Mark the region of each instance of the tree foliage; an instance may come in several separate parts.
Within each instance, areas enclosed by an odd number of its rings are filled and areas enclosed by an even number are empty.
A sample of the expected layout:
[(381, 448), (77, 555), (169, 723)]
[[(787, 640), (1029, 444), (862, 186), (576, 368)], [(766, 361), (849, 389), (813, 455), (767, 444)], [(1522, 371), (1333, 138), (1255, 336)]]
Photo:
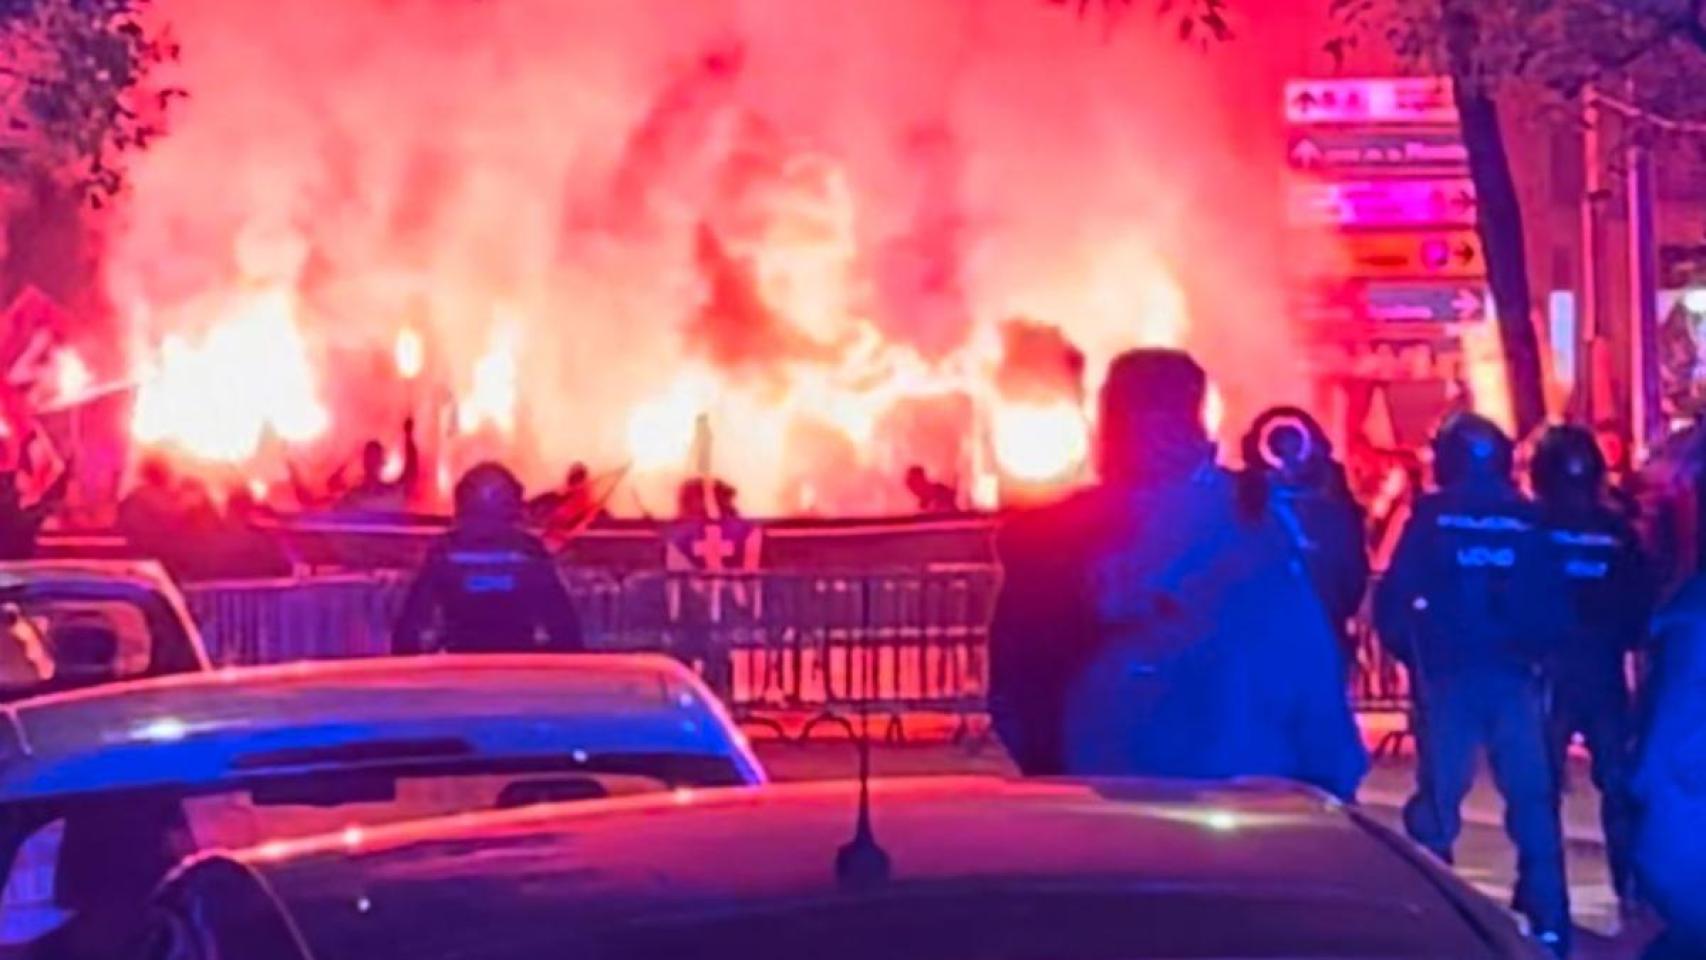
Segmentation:
[(1073, 8), (1081, 16), (1098, 13), (1107, 18), (1110, 25), (1127, 14), (1148, 6), (1160, 20), (1173, 22), (1181, 40), (1188, 42), (1224, 41), (1232, 37), (1230, 16), (1233, 0), (1047, 0), (1054, 5)]
[(1614, 97), (1659, 128), (1706, 121), (1706, 0), (1328, 0), (1330, 12), (1345, 30), (1326, 44), (1337, 55), (1370, 34), (1384, 40), (1402, 59), (1492, 95), (1516, 84), (1549, 96), (1556, 103), (1573, 103), (1589, 87)]
[(184, 92), (173, 88), (152, 89), (147, 82), (152, 68), (176, 58), (179, 50), (169, 37), (151, 29), (146, 17), (149, 0), (0, 0), (0, 137), (0, 179), (29, 180), (45, 177), (69, 184), (98, 206), (122, 186), (121, 157), (126, 151), (145, 148), (160, 132), (167, 105)]

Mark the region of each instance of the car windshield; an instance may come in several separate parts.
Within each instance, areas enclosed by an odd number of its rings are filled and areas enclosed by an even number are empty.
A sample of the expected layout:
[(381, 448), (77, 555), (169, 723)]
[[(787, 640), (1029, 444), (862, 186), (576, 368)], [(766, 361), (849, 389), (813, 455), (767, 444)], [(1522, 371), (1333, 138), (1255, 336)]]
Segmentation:
[(144, 594), (126, 597), (97, 597), (69, 590), (62, 592), (38, 588), (0, 594), (0, 700), (8, 701), (152, 674), (162, 667), (157, 653), (184, 645), (180, 626), (160, 598)]
[[(1456, 917), (1419, 909), (1399, 898), (1337, 890), (1147, 885), (1111, 880), (1037, 882), (993, 879), (830, 896), (819, 900), (737, 908), (723, 902), (701, 910), (628, 903), (612, 909), (553, 907), (534, 901), (534, 922), (516, 922), (503, 908), (475, 934), (458, 933), (460, 910), (431, 908), (407, 912), (407, 934), (380, 923), (356, 924), (322, 910), (298, 916), (322, 960), (367, 960), (406, 956), (414, 960), (533, 960), (540, 957), (574, 956), (607, 960), (798, 960), (1146, 960), (1152, 958), (1388, 958), (1489, 956), (1489, 947)], [(377, 938), (397, 936), (389, 953)]]

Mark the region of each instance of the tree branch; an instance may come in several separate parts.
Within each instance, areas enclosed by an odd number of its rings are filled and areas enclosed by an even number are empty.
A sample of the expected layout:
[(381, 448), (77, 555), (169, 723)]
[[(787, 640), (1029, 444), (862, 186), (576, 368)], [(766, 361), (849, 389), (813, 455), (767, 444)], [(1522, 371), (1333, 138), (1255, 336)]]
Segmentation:
[(1666, 133), (1696, 136), (1706, 135), (1706, 123), (1677, 120), (1665, 117), (1605, 92), (1596, 92), (1595, 97), (1598, 104), (1624, 116), (1640, 121)]
[(1686, 35), (1694, 45), (1706, 53), (1706, 0), (1692, 0), (1685, 30)]

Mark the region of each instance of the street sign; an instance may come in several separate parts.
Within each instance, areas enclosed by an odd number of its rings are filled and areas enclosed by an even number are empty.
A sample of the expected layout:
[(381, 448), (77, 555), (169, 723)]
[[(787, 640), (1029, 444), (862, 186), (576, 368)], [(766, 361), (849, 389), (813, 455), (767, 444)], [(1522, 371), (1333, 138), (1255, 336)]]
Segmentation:
[(1417, 325), (1431, 327), (1453, 327), (1479, 323), (1488, 317), (1488, 292), (1484, 282), (1473, 280), (1459, 283), (1382, 281), (1355, 281), (1309, 292), (1296, 307), (1301, 318), (1315, 324)]
[(1372, 283), (1364, 287), (1368, 318), (1381, 323), (1431, 323), (1464, 324), (1481, 322), (1487, 315), (1487, 290), (1483, 284)]
[(1380, 278), (1478, 278), (1486, 274), (1480, 239), (1472, 230), (1382, 234), (1347, 234), (1340, 237), (1347, 274), (1357, 277)]
[(1439, 226), (1473, 226), (1477, 217), (1477, 205), (1473, 182), (1467, 178), (1406, 180), (1362, 180), (1331, 183), (1301, 183), (1292, 185), (1290, 196), (1291, 221), (1299, 225), (1356, 228)]
[(1293, 169), (1320, 174), (1455, 174), (1467, 171), (1468, 153), (1455, 126), (1409, 130), (1351, 128), (1295, 129), (1288, 138), (1287, 159)]
[(1453, 124), (1458, 120), (1451, 84), (1446, 78), (1365, 78), (1361, 79), (1301, 79), (1289, 81), (1285, 88), (1285, 109), (1287, 122), (1294, 124)]

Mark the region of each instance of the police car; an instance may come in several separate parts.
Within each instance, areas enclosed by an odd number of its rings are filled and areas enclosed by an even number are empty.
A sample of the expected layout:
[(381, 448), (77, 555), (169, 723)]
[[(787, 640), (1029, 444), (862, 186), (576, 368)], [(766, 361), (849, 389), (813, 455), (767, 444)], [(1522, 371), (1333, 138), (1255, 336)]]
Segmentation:
[(557, 807), (426, 823), (204, 856), (183, 867), (161, 891), (138, 958), (308, 960), (531, 960), (544, 957), (597, 957), (603, 960), (967, 960), (1134, 960), (1138, 958), (1507, 958), (1536, 956), (1507, 915), (1406, 842), (1321, 793), (1281, 783), (1204, 784), (926, 778), (873, 782), (864, 823), (857, 784), (811, 784)]
[(0, 860), (7, 880), (0, 902), (0, 955), (48, 942), (45, 955), (110, 956), (152, 888), (181, 857), (207, 847), (266, 845), (330, 830), (349, 836), (397, 820), (670, 789), (760, 785), (766, 774), (722, 706), (699, 680), (673, 660), (655, 656), (560, 656), (523, 654), (325, 662), (214, 671), (36, 698), (0, 709)]
[(0, 562), (0, 703), (142, 677), (204, 671), (210, 666), (202, 639), (176, 586), (160, 565), (148, 561), (48, 561)]

